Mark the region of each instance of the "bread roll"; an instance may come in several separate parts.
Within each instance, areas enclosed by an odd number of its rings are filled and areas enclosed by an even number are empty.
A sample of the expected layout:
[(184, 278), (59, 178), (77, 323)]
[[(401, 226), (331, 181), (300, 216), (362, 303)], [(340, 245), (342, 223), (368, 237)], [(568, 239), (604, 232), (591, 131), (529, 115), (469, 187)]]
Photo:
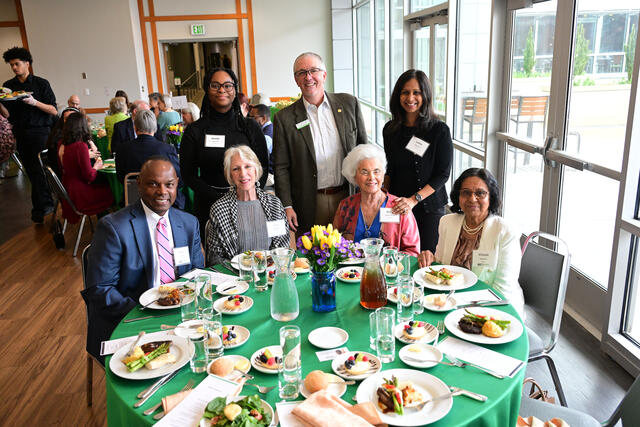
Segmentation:
[(221, 377), (225, 377), (233, 371), (235, 365), (234, 361), (230, 358), (222, 357), (217, 359), (211, 364), (210, 369), (211, 373)]
[(308, 393), (313, 393), (317, 391), (322, 390), (327, 388), (329, 383), (325, 373), (319, 370), (314, 370), (308, 374), (304, 380), (304, 384), (305, 388), (310, 392)]

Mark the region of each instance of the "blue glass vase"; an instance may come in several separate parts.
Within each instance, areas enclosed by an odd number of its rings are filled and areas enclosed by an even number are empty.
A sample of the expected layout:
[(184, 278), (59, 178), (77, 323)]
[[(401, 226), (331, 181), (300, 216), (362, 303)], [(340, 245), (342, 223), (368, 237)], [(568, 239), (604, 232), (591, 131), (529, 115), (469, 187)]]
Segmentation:
[(312, 291), (312, 310), (316, 312), (328, 312), (336, 310), (336, 280), (335, 271), (321, 272), (312, 271), (311, 283)]

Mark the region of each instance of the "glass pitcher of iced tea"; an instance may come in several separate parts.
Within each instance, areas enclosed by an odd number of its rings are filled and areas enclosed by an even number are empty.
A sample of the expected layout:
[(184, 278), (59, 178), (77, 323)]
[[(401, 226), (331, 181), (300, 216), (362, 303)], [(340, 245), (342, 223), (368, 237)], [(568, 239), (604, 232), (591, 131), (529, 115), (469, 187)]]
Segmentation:
[(375, 238), (368, 238), (360, 241), (360, 244), (364, 252), (366, 259), (360, 286), (360, 303), (364, 308), (371, 309), (376, 309), (387, 304), (387, 290), (383, 273), (380, 262), (380, 252), (384, 243), (383, 239)]

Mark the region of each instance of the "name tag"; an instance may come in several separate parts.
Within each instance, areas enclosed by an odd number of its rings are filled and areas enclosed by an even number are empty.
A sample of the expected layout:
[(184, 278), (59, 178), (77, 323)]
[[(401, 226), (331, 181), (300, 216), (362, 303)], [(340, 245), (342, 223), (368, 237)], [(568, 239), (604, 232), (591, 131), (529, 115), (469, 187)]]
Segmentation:
[(428, 148), (429, 147), (429, 143), (415, 136), (413, 136), (410, 140), (406, 147), (410, 151), (419, 156), (422, 157)]
[(480, 271), (487, 270), (493, 270), (495, 267), (495, 262), (496, 254), (493, 252), (482, 251), (478, 250), (474, 250), (472, 253), (472, 270)]
[(309, 119), (307, 119), (303, 121), (296, 124), (296, 128), (299, 130), (309, 125), (310, 123)]
[(173, 251), (174, 263), (175, 266), (178, 266), (190, 264), (190, 258), (189, 249), (188, 245), (183, 247), (174, 247)]
[(205, 147), (208, 148), (224, 148), (225, 146), (225, 135), (211, 135), (207, 134), (205, 137)]
[(385, 208), (380, 208), (380, 214), (379, 218), (381, 223), (398, 223), (400, 222), (400, 218), (399, 214), (393, 214), (391, 208), (389, 208), (383, 207)]
[(268, 237), (271, 238), (278, 236), (285, 235), (287, 231), (285, 220), (276, 220), (274, 221), (267, 221), (267, 229)]

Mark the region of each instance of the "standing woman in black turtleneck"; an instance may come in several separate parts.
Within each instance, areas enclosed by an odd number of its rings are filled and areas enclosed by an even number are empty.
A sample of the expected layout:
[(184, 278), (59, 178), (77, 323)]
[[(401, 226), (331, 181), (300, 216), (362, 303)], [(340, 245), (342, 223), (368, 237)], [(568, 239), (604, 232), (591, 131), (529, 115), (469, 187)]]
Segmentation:
[[(204, 233), (205, 224), (208, 218), (211, 205), (229, 190), (229, 185), (224, 175), (223, 164), (225, 150), (235, 145), (247, 145), (255, 152), (264, 170), (268, 170), (268, 153), (264, 136), (257, 122), (243, 118), (237, 97), (238, 81), (233, 71), (225, 68), (214, 68), (205, 74), (203, 86), (207, 89), (203, 100), (200, 118), (187, 127), (181, 142), (180, 151), (180, 166), (185, 184), (193, 189), (195, 214), (199, 221), (201, 234)], [(267, 177), (265, 173), (260, 181), (260, 186), (264, 187)]]
[(417, 222), (420, 236), (421, 250), (434, 250), (438, 241), (438, 227), (440, 219), (444, 214), (444, 207), (448, 201), (445, 186), (451, 171), (453, 148), (449, 127), (437, 117), (432, 104), (432, 90), (429, 80), (423, 71), (411, 69), (403, 73), (398, 79), (391, 95), (390, 106), (392, 120), (386, 124), (383, 130), (384, 148), (388, 162), (384, 185), (390, 193), (400, 196), (393, 207), (393, 213), (404, 214), (412, 210)]

